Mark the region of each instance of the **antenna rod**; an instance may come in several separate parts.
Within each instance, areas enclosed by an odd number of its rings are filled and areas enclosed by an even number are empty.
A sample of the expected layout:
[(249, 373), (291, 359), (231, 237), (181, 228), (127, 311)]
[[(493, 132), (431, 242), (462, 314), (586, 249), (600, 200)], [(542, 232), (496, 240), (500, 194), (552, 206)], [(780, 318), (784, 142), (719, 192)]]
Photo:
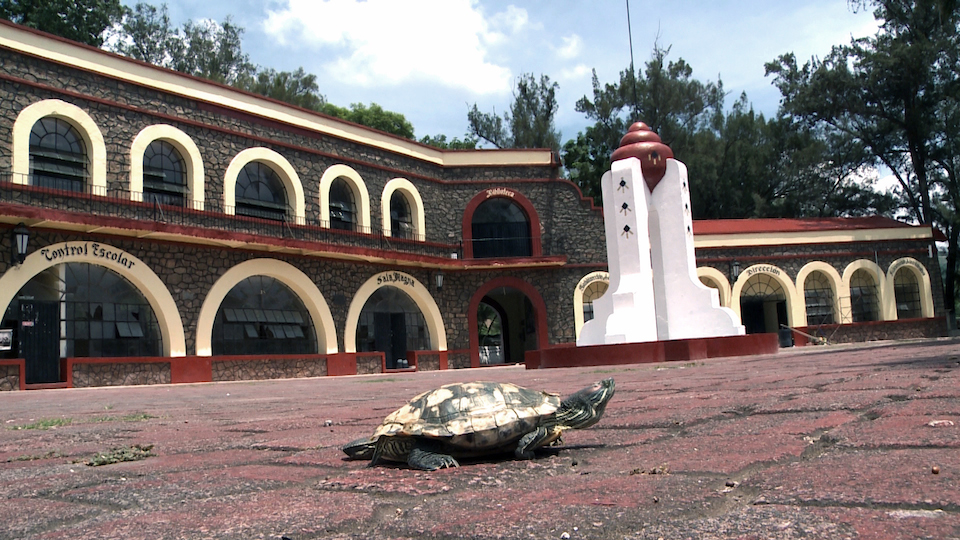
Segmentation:
[(629, 0), (626, 0), (626, 4), (628, 27), (628, 36), (630, 51), (630, 64), (631, 76), (633, 84), (634, 110), (634, 117), (633, 121), (641, 121), (638, 117), (639, 113), (637, 90), (636, 73), (634, 65), (634, 53), (632, 41), (632, 26), (630, 16)]

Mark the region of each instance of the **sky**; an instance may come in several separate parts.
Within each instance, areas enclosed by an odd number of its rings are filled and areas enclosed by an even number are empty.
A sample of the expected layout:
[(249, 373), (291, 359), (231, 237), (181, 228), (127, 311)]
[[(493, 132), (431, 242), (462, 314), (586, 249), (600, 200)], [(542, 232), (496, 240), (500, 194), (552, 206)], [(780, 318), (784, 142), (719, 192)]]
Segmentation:
[(320, 91), (332, 104), (373, 103), (404, 115), (413, 125), (417, 137), (442, 134), (462, 138), (467, 130), (467, 111), (475, 103), (483, 113), (508, 111), (517, 79), (524, 73), (545, 74), (559, 84), (556, 124), (563, 141), (576, 137), (590, 122), (574, 108), (578, 98), (592, 96), (591, 73), (595, 69), (601, 83), (613, 83), (630, 64), (627, 4), (629, 9), (635, 63), (638, 67), (648, 60), (655, 43), (671, 49), (667, 60), (683, 58), (693, 69), (693, 77), (704, 82), (722, 80), (730, 105), (744, 92), (756, 110), (770, 116), (777, 112), (780, 94), (764, 74), (764, 64), (786, 53), (794, 53), (800, 62), (829, 53), (832, 46), (877, 33), (877, 25), (870, 11), (853, 12), (846, 0), (719, 0), (654, 2), (647, 0), (534, 0), (528, 1), (472, 0), (166, 0), (172, 23), (177, 26), (188, 20), (224, 20), (227, 16), (244, 29), (243, 48), (255, 65), (282, 71), (304, 70), (317, 75)]

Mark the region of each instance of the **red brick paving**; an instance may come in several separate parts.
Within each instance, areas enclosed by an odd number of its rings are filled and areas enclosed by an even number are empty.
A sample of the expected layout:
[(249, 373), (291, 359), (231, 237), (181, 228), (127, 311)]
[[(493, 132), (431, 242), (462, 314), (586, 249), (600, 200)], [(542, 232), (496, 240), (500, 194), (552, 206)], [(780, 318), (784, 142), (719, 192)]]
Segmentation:
[[(510, 367), (423, 373), (192, 385), (3, 392), (0, 402), (0, 538), (77, 539), (311, 538), (699, 539), (843, 539), (960, 538), (960, 340), (946, 340), (792, 349), (774, 355), (665, 364), (537, 370)], [(417, 393), (453, 381), (496, 379), (567, 394), (609, 375), (617, 380), (617, 393), (597, 427), (566, 435), (566, 447), (544, 452), (534, 461), (485, 460), (431, 473), (343, 460), (339, 445), (371, 432), (382, 418)], [(135, 444), (154, 445), (152, 458), (92, 468), (82, 463), (98, 452)], [(14, 429), (52, 418), (70, 419), (69, 424), (46, 430)]]

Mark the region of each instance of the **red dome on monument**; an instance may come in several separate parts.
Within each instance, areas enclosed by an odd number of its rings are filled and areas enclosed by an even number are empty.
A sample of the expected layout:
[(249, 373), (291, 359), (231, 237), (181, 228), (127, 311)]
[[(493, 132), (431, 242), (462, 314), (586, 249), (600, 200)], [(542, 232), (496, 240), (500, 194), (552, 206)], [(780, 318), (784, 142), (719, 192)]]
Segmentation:
[(644, 178), (651, 192), (663, 177), (666, 170), (666, 159), (674, 157), (671, 149), (666, 145), (662, 143), (661, 139), (649, 126), (642, 122), (636, 122), (630, 126), (628, 131), (621, 139), (619, 148), (612, 153), (611, 158), (612, 162), (633, 157), (640, 161)]

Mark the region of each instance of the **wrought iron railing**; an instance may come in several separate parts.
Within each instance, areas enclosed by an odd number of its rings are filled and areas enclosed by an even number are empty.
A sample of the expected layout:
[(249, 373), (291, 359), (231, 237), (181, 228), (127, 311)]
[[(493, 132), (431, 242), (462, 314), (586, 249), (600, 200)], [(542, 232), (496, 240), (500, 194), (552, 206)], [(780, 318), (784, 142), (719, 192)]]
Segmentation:
[(12, 174), (0, 174), (0, 201), (79, 214), (126, 219), (147, 223), (161, 223), (269, 237), (291, 239), (312, 242), (446, 258), (462, 258), (463, 254), (461, 243), (428, 242), (423, 235), (410, 235), (406, 238), (386, 236), (382, 230), (370, 227), (360, 227), (351, 231), (331, 228), (324, 223), (308, 224), (303, 216), (295, 216), (289, 207), (282, 220), (276, 220), (236, 215), (235, 209), (214, 200), (205, 200), (202, 209), (195, 208), (191, 201), (184, 201), (184, 207), (162, 204), (149, 193), (131, 193), (125, 190), (110, 190), (105, 193), (92, 193), (89, 184), (85, 191), (60, 190), (29, 185), (29, 178), (19, 176), (28, 182), (15, 182)]

